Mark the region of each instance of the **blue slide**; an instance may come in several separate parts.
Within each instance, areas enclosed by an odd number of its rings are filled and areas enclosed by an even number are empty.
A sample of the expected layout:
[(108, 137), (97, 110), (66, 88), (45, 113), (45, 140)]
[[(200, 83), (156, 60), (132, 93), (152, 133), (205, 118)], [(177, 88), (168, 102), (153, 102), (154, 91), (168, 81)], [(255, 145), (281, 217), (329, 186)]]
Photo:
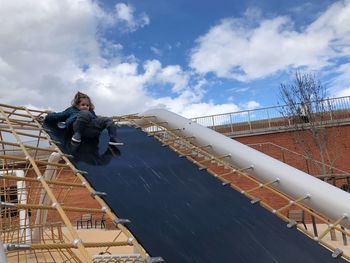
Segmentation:
[(129, 229), (150, 255), (156, 257), (160, 256), (168, 263), (237, 263), (250, 262), (269, 263), (273, 262), (294, 263), (347, 262), (340, 258), (334, 260), (329, 251), (294, 228), (290, 229), (286, 227), (286, 223), (273, 214), (258, 205), (252, 205), (247, 198), (228, 186), (223, 186), (220, 181), (205, 171), (200, 171), (198, 167), (185, 158), (179, 158), (177, 154), (167, 147), (162, 147), (161, 143), (140, 130), (132, 127), (119, 127), (118, 136), (126, 145), (111, 149), (107, 145), (107, 133), (103, 132), (99, 139), (82, 141), (81, 145), (72, 147), (69, 135), (65, 138), (60, 131), (52, 129), (51, 137), (62, 142), (61, 146), (64, 151), (74, 155), (72, 161), (79, 170), (88, 171), (86, 177), (96, 191), (106, 192), (105, 201), (118, 216), (130, 220)]

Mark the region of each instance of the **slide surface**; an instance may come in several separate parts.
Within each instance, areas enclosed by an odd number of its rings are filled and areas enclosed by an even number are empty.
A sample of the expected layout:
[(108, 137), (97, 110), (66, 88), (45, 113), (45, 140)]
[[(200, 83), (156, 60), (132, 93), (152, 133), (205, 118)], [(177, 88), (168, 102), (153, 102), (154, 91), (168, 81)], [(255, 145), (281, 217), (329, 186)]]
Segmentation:
[(267, 263), (276, 262), (289, 263), (347, 262), (342, 259), (333, 259), (329, 251), (294, 228), (289, 230), (286, 223), (273, 214), (258, 205), (252, 205), (249, 199), (228, 186), (223, 186), (220, 181), (205, 171), (200, 171), (198, 167), (185, 158), (179, 158), (177, 154), (167, 147), (163, 147), (159, 141), (138, 129), (126, 126), (118, 128), (118, 136), (125, 145), (111, 148), (108, 147), (108, 137), (105, 130), (97, 140), (85, 140), (77, 147), (70, 145), (70, 135), (64, 136), (60, 130), (51, 128), (51, 138), (62, 141), (62, 150), (75, 156), (72, 161), (78, 169), (88, 172), (87, 179), (96, 191), (106, 192), (104, 199), (119, 218), (128, 219), (132, 222), (126, 226), (152, 257), (160, 256), (168, 263), (192, 262), (204, 263), (252, 262)]

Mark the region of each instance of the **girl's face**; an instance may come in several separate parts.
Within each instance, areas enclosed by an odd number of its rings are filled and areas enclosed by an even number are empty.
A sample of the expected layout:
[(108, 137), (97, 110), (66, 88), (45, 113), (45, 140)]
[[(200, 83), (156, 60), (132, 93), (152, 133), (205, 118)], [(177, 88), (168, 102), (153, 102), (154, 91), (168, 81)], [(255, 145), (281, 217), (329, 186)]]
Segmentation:
[(89, 99), (86, 98), (82, 98), (79, 103), (77, 107), (80, 110), (89, 110), (90, 108), (90, 103)]

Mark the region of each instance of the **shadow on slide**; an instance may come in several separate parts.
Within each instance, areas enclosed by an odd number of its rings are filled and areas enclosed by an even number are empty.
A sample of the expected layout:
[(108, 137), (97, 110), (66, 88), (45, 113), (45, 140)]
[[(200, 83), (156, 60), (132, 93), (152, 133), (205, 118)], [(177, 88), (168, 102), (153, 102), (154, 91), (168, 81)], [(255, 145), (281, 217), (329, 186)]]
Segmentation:
[(46, 124), (44, 127), (51, 131), (49, 133), (52, 139), (59, 142), (59, 146), (64, 153), (72, 155), (74, 157), (70, 160), (75, 164), (81, 163), (86, 163), (90, 165), (103, 166), (108, 164), (112, 159), (120, 156), (120, 150), (115, 146), (108, 145), (108, 141), (103, 139), (107, 139), (107, 132), (105, 129), (102, 133), (100, 137), (90, 138), (83, 138), (82, 143), (74, 143), (71, 139), (73, 132), (65, 129), (61, 129), (55, 126)]

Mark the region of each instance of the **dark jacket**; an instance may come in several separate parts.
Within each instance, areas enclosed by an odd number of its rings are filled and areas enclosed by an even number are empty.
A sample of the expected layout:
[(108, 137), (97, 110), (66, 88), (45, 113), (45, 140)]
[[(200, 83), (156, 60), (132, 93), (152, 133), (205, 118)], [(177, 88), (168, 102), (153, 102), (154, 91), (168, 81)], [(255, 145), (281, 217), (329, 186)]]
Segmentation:
[[(67, 128), (68, 128), (73, 124), (77, 117), (80, 111), (79, 109), (73, 106), (70, 107), (61, 112), (54, 112), (48, 113), (46, 117), (45, 118), (45, 122), (50, 123), (66, 122), (65, 123)], [(92, 110), (90, 110), (94, 117), (96, 117), (96, 115), (94, 111)]]

